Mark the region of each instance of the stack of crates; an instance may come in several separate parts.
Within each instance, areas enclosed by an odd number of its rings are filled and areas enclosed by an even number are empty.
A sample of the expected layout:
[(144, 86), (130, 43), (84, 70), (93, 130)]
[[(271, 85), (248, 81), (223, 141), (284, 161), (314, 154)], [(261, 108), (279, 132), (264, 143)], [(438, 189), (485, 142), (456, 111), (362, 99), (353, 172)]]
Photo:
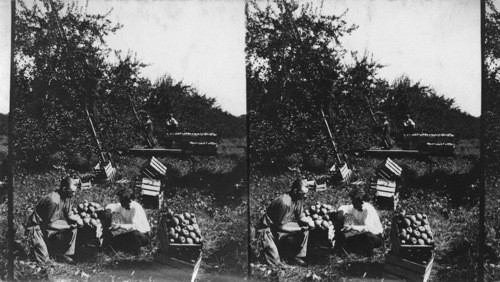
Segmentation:
[(135, 185), (137, 189), (141, 191), (141, 199), (142, 203), (145, 208), (155, 209), (159, 209), (163, 201), (163, 191), (161, 191), (161, 179), (165, 177), (166, 173), (166, 167), (158, 160), (154, 157), (144, 163), (141, 168), (141, 176), (136, 179)]
[(378, 165), (376, 171), (376, 175), (374, 179), (370, 182), (370, 188), (375, 190), (375, 200), (379, 209), (395, 210), (398, 203), (397, 182), (401, 177), (402, 169), (393, 161), (389, 158)]

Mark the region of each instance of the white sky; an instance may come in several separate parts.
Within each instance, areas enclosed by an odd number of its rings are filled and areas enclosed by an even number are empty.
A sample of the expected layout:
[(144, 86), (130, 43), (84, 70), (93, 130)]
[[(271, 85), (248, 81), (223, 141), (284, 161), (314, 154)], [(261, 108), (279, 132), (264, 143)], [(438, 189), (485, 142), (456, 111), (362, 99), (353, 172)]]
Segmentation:
[[(108, 37), (108, 43), (111, 48), (121, 50), (126, 54), (129, 50), (136, 53), (139, 60), (150, 65), (144, 69), (141, 75), (154, 81), (164, 74), (169, 74), (176, 80), (192, 86), (202, 94), (216, 98), (216, 105), (234, 115), (246, 114), (245, 53), (245, 4), (243, 0), (229, 0), (205, 1), (201, 0), (137, 1), (116, 1), (89, 0), (87, 13), (94, 14), (103, 14), (114, 8), (109, 18), (114, 23), (120, 23), (124, 26), (114, 35)], [(5, 97), (9, 93), (2, 90), (1, 96)], [(0, 112), (8, 111), (7, 107), (1, 107)], [(2, 71), (2, 80), (6, 80)], [(86, 2), (80, 0), (81, 6)]]
[(11, 29), (11, 0), (0, 0), (0, 113), (8, 113), (9, 111), (10, 80), (10, 63), (11, 35), (10, 37)]
[[(413, 80), (432, 87), (440, 94), (454, 99), (461, 109), (475, 116), (480, 116), (481, 68), (480, 49), (480, 1), (472, 0), (344, 0), (332, 1), (324, 0), (323, 13), (337, 15), (349, 8), (346, 18), (348, 22), (358, 24), (360, 28), (343, 41), (348, 49), (372, 53), (377, 61), (388, 66), (379, 72), (380, 77), (391, 81), (405, 73)], [(135, 51), (139, 60), (152, 64), (143, 71), (143, 75), (153, 80), (166, 72), (175, 79), (191, 85), (208, 96), (215, 97), (221, 108), (235, 115), (245, 114), (244, 40), (245, 36), (244, 0), (219, 0), (133, 1), (106, 1), (90, 0), (89, 12), (106, 12), (113, 6), (112, 21), (124, 24), (124, 28), (107, 41), (112, 48)], [(0, 113), (8, 112), (8, 99), (10, 34), (10, 0), (0, 0)]]
[(420, 81), (422, 85), (430, 86), (439, 94), (449, 98), (454, 98), (457, 105), (463, 110), (474, 116), (479, 116), (481, 111), (480, 103), (481, 99), (480, 8), (480, 1), (474, 0), (405, 0), (396, 1), (392, 0), (353, 0), (347, 1), (324, 1), (323, 13), (339, 15), (349, 8), (346, 18), (346, 22), (358, 24), (359, 28), (343, 41), (348, 50), (357, 50), (361, 55), (366, 51), (373, 54), (374, 59), (380, 63), (387, 66), (379, 72), (379, 76), (386, 79), (391, 83), (404, 73), (413, 81)]

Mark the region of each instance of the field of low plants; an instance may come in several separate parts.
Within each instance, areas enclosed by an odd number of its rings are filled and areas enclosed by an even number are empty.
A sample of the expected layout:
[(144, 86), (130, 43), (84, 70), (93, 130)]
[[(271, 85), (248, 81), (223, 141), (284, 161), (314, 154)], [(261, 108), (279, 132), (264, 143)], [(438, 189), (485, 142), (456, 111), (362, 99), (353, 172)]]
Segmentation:
[[(477, 182), (479, 175), (479, 141), (475, 139), (461, 140), (457, 146), (455, 157), (433, 157), (421, 160), (407, 159), (392, 159), (403, 169), (401, 182), (399, 187), (400, 199), (399, 206), (409, 214), (419, 212), (427, 214), (435, 239), (435, 260), (431, 275), (431, 281), (441, 281), (474, 280), (476, 276), (478, 249), (477, 239), (478, 225), (478, 187)], [(353, 255), (346, 256), (330, 255), (323, 260), (313, 262), (306, 267), (288, 265), (276, 268), (270, 268), (264, 265), (256, 248), (255, 227), (260, 216), (260, 210), (264, 208), (277, 196), (288, 191), (293, 180), (297, 176), (296, 172), (269, 174), (253, 172), (250, 181), (250, 198), (251, 222), (251, 271), (254, 278), (266, 280), (281, 280), (294, 279), (295, 281), (359, 279), (383, 279), (384, 256), (390, 249), (390, 241), (386, 239), (383, 247), (377, 250), (370, 259)], [(341, 184), (319, 192), (311, 192), (306, 200), (307, 206), (318, 202), (330, 204), (336, 207), (342, 204), (350, 204), (347, 195), (351, 185)], [(383, 159), (352, 156), (354, 180), (367, 181), (375, 175), (375, 168)], [(387, 235), (389, 230), (389, 223), (393, 213), (385, 210), (378, 210)], [(318, 160), (317, 172), (311, 173), (301, 171), (302, 175), (318, 176), (325, 165)]]
[[(241, 279), (247, 274), (248, 249), (247, 245), (247, 178), (246, 141), (244, 138), (223, 139), (219, 145), (217, 156), (162, 157), (158, 158), (167, 168), (167, 176), (162, 181), (162, 188), (165, 193), (165, 204), (175, 212), (189, 211), (195, 213), (204, 239), (202, 264), (199, 276), (203, 281), (213, 281)], [(48, 279), (52, 280), (85, 279), (100, 281), (132, 279), (138, 281), (186, 279), (187, 272), (168, 268), (153, 260), (153, 253), (159, 249), (158, 226), (159, 210), (146, 209), (147, 215), (152, 228), (152, 245), (143, 249), (143, 253), (137, 257), (119, 253), (99, 252), (95, 258), (79, 261), (74, 265), (55, 263), (51, 268), (30, 262), (24, 230), (25, 221), (39, 198), (47, 194), (58, 186), (61, 176), (68, 172), (63, 166), (41, 173), (15, 173), (14, 214), (16, 230), (15, 279)], [(122, 187), (133, 187), (135, 177), (140, 176), (140, 166), (148, 159), (123, 155), (113, 155), (118, 171), (118, 182), (94, 185), (90, 190), (79, 191), (73, 203), (81, 203), (86, 200), (104, 205), (118, 200), (115, 194)], [(2, 227), (2, 234), (7, 229)]]

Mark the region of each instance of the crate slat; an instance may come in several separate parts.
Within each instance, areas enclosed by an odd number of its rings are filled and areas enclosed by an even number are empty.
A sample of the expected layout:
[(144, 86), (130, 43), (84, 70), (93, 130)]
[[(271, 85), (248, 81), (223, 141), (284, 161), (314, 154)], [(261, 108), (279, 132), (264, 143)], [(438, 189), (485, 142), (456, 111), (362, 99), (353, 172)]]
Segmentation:
[(434, 255), (430, 258), (429, 262), (423, 263), (422, 264), (409, 261), (390, 254), (385, 255), (384, 272), (402, 279), (413, 281), (418, 281), (425, 282), (429, 279), (431, 272), (434, 260)]

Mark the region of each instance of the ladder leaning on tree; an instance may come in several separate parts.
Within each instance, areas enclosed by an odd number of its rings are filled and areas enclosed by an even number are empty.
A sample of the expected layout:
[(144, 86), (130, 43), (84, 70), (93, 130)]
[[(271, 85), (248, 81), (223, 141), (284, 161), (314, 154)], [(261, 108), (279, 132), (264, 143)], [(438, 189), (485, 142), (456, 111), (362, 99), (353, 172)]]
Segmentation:
[[(103, 150), (102, 145), (100, 141), (90, 114), (87, 107), (85, 107), (85, 110), (91, 131), (92, 134), (96, 142), (96, 145), (99, 152), (99, 158), (102, 166), (106, 163), (112, 164), (111, 156), (110, 153)], [(42, 0), (46, 5), (50, 6), (51, 13), (56, 23), (57, 29), (60, 37), (64, 42), (64, 46), (68, 49), (69, 42), (64, 30), (58, 14), (54, 4), (52, 0)]]
[[(331, 141), (336, 161), (336, 167), (335, 165), (329, 170), (335, 172), (339, 174), (343, 181), (349, 182), (352, 172), (344, 154), (342, 158), (340, 152), (339, 154), (339, 149), (336, 143), (333, 135), (330, 129), (327, 118), (324, 112), (323, 107), (320, 107), (321, 112), (327, 131), (330, 141)], [(285, 8), (285, 13), (292, 28), (293, 36), (298, 42), (301, 47), (302, 45), (302, 41), (299, 35), (297, 28), (294, 23), (292, 15), (285, 0), (282, 0), (283, 7)]]

